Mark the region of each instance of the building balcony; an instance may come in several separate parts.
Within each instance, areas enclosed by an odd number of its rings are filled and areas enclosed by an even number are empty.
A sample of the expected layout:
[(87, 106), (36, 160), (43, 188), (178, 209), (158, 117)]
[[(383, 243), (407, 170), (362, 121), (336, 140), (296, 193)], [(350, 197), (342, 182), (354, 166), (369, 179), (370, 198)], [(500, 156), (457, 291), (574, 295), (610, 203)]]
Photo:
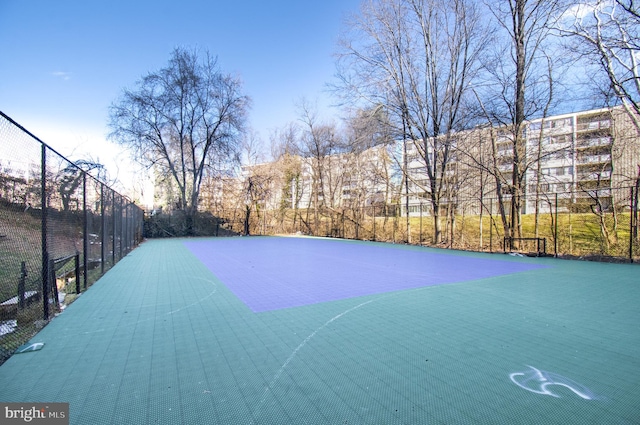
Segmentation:
[(533, 144), (538, 142), (537, 141), (541, 138), (541, 132), (543, 137), (555, 136), (566, 135), (571, 135), (573, 132), (573, 127), (569, 125), (560, 127), (552, 128), (547, 128), (541, 131), (540, 129), (530, 129), (526, 132), (525, 136), (529, 142)]
[(578, 140), (577, 147), (580, 148), (585, 148), (596, 147), (607, 146), (611, 145), (611, 137), (599, 137), (595, 138), (584, 139)]
[(611, 119), (603, 119), (605, 120), (592, 121), (590, 122), (578, 123), (576, 127), (576, 132), (583, 132), (603, 130), (607, 129), (607, 130), (611, 128)]
[(553, 155), (553, 156), (544, 157), (539, 161), (543, 168), (556, 167), (565, 166), (569, 166), (573, 163), (570, 154), (562, 153), (564, 154), (560, 156)]
[(607, 180), (611, 178), (611, 171), (603, 171), (599, 172), (579, 172), (577, 175), (579, 181), (593, 181), (598, 180), (599, 177), (601, 181), (602, 180)]
[(588, 164), (607, 163), (611, 163), (611, 154), (603, 154), (601, 155), (578, 155), (577, 160), (578, 164)]

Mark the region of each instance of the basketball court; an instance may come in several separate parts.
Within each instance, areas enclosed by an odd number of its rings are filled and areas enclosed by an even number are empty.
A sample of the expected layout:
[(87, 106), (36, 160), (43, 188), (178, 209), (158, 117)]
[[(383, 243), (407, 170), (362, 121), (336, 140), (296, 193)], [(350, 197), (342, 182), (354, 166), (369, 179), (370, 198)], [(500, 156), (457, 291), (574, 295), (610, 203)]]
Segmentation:
[(596, 263), (451, 251), (413, 246), (302, 237), (235, 238), (150, 240), (134, 250), (30, 341), (44, 344), (40, 350), (15, 355), (0, 367), (0, 401), (69, 402), (71, 424), (538, 424), (631, 424), (640, 421), (640, 330), (640, 273), (637, 265)]

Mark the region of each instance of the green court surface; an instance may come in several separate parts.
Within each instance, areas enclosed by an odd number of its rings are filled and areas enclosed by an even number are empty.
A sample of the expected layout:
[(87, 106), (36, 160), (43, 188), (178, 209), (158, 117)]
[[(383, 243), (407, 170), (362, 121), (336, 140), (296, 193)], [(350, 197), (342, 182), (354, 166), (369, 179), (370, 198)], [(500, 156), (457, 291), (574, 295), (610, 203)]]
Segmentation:
[(629, 265), (512, 257), (501, 254), (474, 254), (386, 244), (388, 250), (424, 251), (457, 256), (496, 259), (548, 266), (517, 273), (447, 284), (387, 292), (254, 313), (186, 247), (184, 239), (147, 241), (127, 256), (30, 341), (45, 344), (42, 349), (12, 356), (0, 369), (0, 402), (69, 402), (71, 424), (567, 424), (640, 424), (640, 267)]

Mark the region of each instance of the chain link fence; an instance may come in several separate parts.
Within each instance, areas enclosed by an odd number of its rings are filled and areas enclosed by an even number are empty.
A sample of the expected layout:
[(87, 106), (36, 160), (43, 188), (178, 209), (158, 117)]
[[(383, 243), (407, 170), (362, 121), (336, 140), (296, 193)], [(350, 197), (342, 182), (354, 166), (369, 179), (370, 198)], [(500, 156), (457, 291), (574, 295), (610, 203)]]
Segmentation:
[(461, 198), (441, 204), (437, 238), (432, 204), (426, 200), (410, 203), (408, 218), (404, 205), (382, 205), (353, 208), (311, 208), (271, 210), (252, 209), (247, 215), (246, 207), (217, 213), (231, 231), (241, 234), (265, 235), (297, 233), (316, 236), (415, 244), (445, 248), (486, 252), (507, 252), (525, 255), (541, 255), (609, 261), (640, 261), (640, 242), (638, 233), (638, 187), (590, 189), (523, 197), (519, 231), (512, 235), (504, 231), (512, 225), (509, 214), (511, 207), (508, 197), (503, 198), (502, 203), (495, 197)]
[(160, 212), (152, 211), (145, 215), (144, 226), (144, 231), (145, 237), (152, 238), (185, 237), (212, 236), (218, 237), (227, 236), (236, 236), (242, 234), (232, 230), (227, 220), (215, 216), (209, 212), (197, 212), (191, 217), (187, 217), (186, 211), (178, 210), (167, 212)]
[(0, 111), (0, 364), (4, 361), (50, 320), (136, 246), (141, 242), (143, 234), (143, 211), (129, 200), (93, 177), (59, 154)]

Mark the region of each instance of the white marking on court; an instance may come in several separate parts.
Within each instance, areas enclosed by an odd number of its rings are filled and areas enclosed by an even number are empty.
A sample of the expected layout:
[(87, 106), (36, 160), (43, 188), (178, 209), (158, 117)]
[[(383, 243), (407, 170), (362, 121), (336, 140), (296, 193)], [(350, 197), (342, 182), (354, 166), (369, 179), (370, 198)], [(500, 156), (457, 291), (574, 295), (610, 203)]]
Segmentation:
[(567, 388), (581, 398), (587, 400), (594, 400), (599, 398), (587, 388), (582, 385), (563, 376), (549, 372), (540, 370), (531, 366), (528, 366), (531, 370), (523, 372), (516, 372), (509, 375), (511, 381), (523, 389), (536, 394), (547, 395), (560, 399), (560, 396), (551, 391), (548, 387), (553, 385), (560, 386)]
[[(266, 400), (269, 391), (273, 388), (288, 365), (295, 357), (298, 352), (320, 331), (332, 323), (345, 315), (383, 297), (378, 297), (378, 298), (364, 302), (344, 311), (330, 319), (311, 333), (295, 348), (276, 373), (264, 391), (255, 413), (253, 417), (258, 417), (262, 406)], [(254, 423), (253, 419), (251, 419), (250, 424)]]
[[(199, 277), (187, 276), (187, 278), (195, 279), (204, 281), (209, 283), (213, 285), (213, 289), (210, 293), (194, 302), (185, 306), (176, 309), (162, 314), (160, 317), (165, 316), (172, 315), (201, 303), (214, 295), (217, 291), (217, 286), (215, 280)], [(102, 328), (92, 331), (88, 331), (80, 333), (83, 335), (105, 332), (107, 329)], [(142, 323), (153, 320), (157, 320), (157, 317), (153, 317), (145, 319), (136, 322), (136, 324)], [(148, 306), (142, 306), (145, 307), (150, 307)]]
[(214, 280), (197, 277), (194, 278), (196, 279), (203, 280), (203, 281), (211, 283), (214, 287), (213, 291), (204, 297), (188, 305), (166, 313), (166, 315), (171, 315), (200, 303), (214, 295), (217, 291), (217, 287), (215, 282), (213, 281)]
[[(270, 390), (271, 390), (287, 366), (293, 359), (299, 350), (303, 348), (318, 332), (336, 320), (351, 312), (375, 301), (378, 301), (384, 298), (395, 296), (399, 294), (405, 294), (408, 292), (416, 292), (425, 290), (431, 287), (418, 287), (410, 289), (382, 294), (376, 298), (362, 303), (343, 312), (335, 316), (326, 322), (305, 338), (299, 346), (295, 348), (289, 357), (285, 361), (264, 391), (255, 413), (253, 416), (257, 418)], [(254, 418), (249, 423), (250, 425), (254, 425)]]

